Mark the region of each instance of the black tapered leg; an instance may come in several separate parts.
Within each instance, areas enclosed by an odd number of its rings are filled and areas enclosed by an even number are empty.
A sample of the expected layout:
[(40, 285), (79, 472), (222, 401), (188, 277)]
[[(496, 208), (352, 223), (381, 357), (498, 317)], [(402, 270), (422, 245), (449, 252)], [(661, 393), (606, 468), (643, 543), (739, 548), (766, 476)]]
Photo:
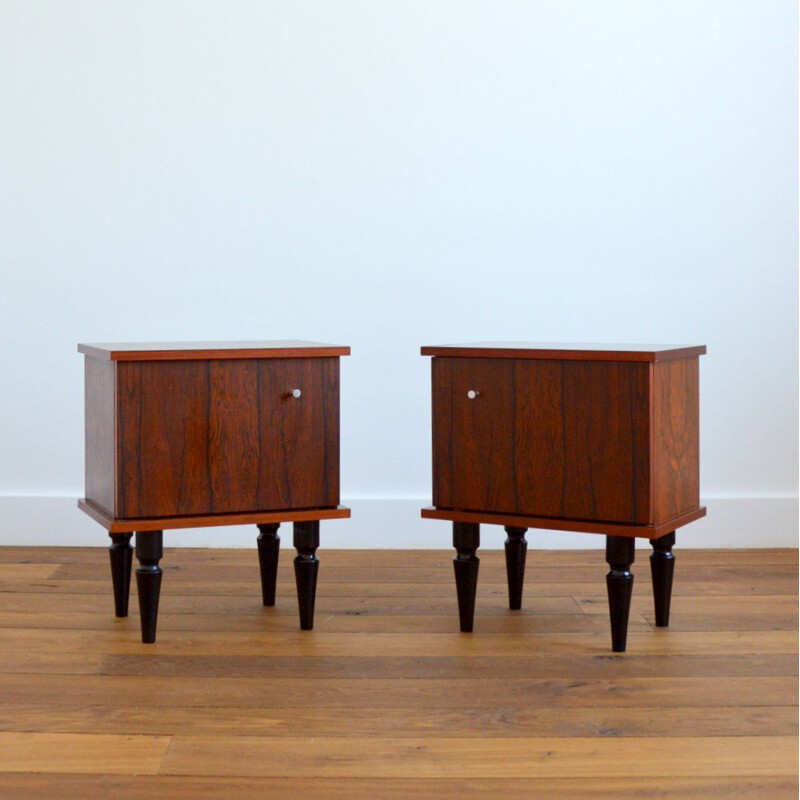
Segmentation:
[(274, 606), (280, 543), (280, 538), (277, 532), (281, 523), (269, 523), (267, 524), (258, 524), (259, 535), (257, 540), (262, 592), (262, 601), (264, 606)]
[(133, 533), (110, 533), (111, 543), (109, 551), (116, 617), (128, 617), (130, 580), (132, 567), (133, 548), (130, 544)]
[(163, 531), (157, 531), (136, 532), (136, 556), (139, 562), (136, 572), (141, 624), (142, 642), (151, 643), (155, 642), (162, 573), (159, 562), (163, 555)]
[(457, 592), (460, 623), (460, 631), (465, 632), (471, 632), (473, 628), (475, 602), (479, 565), (479, 559), (475, 553), (480, 545), (480, 524), (453, 522), (453, 545), (457, 553), (453, 560)]
[(666, 628), (669, 624), (670, 607), (675, 561), (675, 557), (671, 551), (676, 540), (674, 531), (659, 538), (650, 541), (653, 551), (650, 556), (651, 571), (654, 597), (656, 626)]
[(527, 542), (525, 538), (526, 528), (511, 527), (506, 526), (505, 554), (509, 595), (509, 607), (513, 610), (521, 609), (527, 546)]
[(294, 546), (298, 553), (294, 560), (294, 566), (297, 590), (300, 619), (300, 626), (302, 630), (313, 630), (315, 599), (319, 562), (315, 553), (319, 545), (319, 521), (295, 522), (293, 528)]
[(635, 559), (635, 539), (631, 537), (607, 536), (606, 545), (606, 559), (611, 569), (606, 578), (612, 634), (612, 651), (625, 653), (630, 605), (634, 578), (629, 570)]

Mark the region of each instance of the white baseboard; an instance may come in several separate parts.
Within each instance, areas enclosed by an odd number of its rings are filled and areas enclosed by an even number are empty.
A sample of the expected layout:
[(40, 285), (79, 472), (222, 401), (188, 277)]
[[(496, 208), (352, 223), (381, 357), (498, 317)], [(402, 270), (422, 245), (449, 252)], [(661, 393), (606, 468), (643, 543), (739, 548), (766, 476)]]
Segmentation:
[[(451, 544), (450, 525), (443, 521), (420, 519), (420, 508), (430, 503), (429, 498), (344, 498), (342, 502), (352, 508), (352, 519), (323, 521), (321, 534), (322, 546), (330, 548), (447, 549)], [(734, 498), (704, 498), (703, 503), (708, 506), (708, 516), (679, 531), (679, 546), (684, 548), (745, 547), (798, 547), (798, 499), (794, 497), (738, 497)], [(104, 546), (107, 541), (103, 529), (77, 509), (75, 497), (53, 496), (1, 496), (0, 501), (0, 546), (23, 545)], [(253, 525), (167, 531), (165, 547), (255, 547), (255, 534)], [(550, 549), (585, 549), (602, 547), (602, 538), (596, 535), (530, 529), (527, 537), (531, 548)], [(505, 535), (500, 526), (483, 526), (482, 546), (487, 549), (501, 549)], [(284, 548), (292, 545), (288, 530), (281, 538)], [(647, 540), (637, 540), (641, 547), (647, 547)]]

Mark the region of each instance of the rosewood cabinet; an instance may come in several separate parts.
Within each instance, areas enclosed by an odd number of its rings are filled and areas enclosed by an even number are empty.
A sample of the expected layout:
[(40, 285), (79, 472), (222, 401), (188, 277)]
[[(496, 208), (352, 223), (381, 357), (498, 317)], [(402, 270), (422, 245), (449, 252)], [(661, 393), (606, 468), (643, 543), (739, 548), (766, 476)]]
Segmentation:
[(349, 517), (350, 510), (339, 505), (339, 357), (350, 353), (347, 347), (300, 341), (228, 343), (80, 344), (77, 349), (85, 355), (86, 497), (78, 506), (107, 529), (111, 537), (111, 566), (117, 616), (126, 616), (133, 550), (129, 541), (136, 532), (137, 578), (143, 642), (154, 642), (161, 580), (162, 535), (164, 529), (257, 523), (263, 604), (274, 605), (280, 522), (294, 522), (295, 570), (302, 629), (312, 629), (317, 574), (320, 519)]
[(625, 651), (635, 537), (646, 537), (654, 544), (651, 559), (657, 625), (667, 625), (674, 564), (674, 530), (706, 514), (699, 502), (699, 356), (706, 352), (705, 346), (589, 345), (513, 343), (482, 343), (423, 347), (422, 354), (432, 357), (433, 459), (433, 507), (422, 510), (423, 517), (453, 521), (455, 568), (462, 631), (472, 631), (477, 577), (480, 522), (503, 525), (507, 531), (506, 556), (511, 608), (520, 609), (528, 527), (605, 534), (610, 571), (607, 576), (614, 651)]

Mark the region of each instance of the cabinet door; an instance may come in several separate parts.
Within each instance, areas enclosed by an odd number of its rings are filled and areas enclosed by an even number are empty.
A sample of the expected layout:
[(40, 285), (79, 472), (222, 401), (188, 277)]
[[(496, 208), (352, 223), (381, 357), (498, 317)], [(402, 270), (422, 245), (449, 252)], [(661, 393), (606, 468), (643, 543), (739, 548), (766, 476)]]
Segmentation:
[[(246, 511), (334, 506), (338, 504), (339, 415), (338, 358), (303, 358), (299, 359), (245, 359), (163, 362), (122, 362), (118, 369), (118, 456), (119, 470), (117, 516), (123, 518), (200, 515)], [(300, 389), (300, 398), (291, 396), (294, 389)]]
[[(649, 365), (644, 363), (452, 358), (433, 358), (434, 505), (446, 508), (597, 521), (644, 523), (650, 522), (650, 450)], [(470, 390), (479, 393), (472, 401), (467, 394)]]
[(504, 510), (510, 513), (518, 506), (514, 468), (514, 405), (514, 361), (507, 359), (456, 358), (434, 357), (432, 361), (433, 435), (433, 502), (436, 507), (469, 510)]
[[(258, 494), (259, 509), (335, 507), (339, 502), (339, 358), (303, 358), (260, 361), (259, 373), (260, 459)], [(302, 393), (298, 399), (291, 395), (296, 388)]]

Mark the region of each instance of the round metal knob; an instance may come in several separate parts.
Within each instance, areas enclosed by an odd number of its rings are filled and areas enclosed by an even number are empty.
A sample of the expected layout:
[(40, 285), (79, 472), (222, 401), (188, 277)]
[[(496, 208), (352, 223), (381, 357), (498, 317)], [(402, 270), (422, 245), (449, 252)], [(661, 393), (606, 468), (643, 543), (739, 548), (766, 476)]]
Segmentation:
[(474, 399), (479, 396), (480, 392), (475, 390), (469, 390), (467, 393), (467, 397), (470, 399)]
[(292, 390), (291, 395), (294, 398), (300, 398), (302, 394), (301, 390), (299, 389), (296, 389)]

